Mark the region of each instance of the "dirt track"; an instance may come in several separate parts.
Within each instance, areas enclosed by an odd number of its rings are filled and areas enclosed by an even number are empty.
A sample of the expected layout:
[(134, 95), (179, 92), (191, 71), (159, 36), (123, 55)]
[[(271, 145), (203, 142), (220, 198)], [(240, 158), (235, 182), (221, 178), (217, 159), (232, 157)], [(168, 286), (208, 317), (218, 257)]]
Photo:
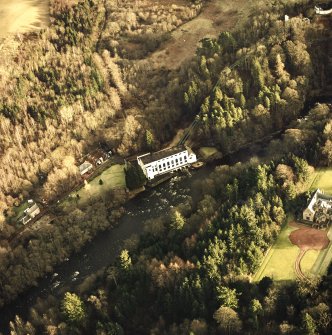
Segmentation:
[(300, 250), (300, 252), (297, 257), (294, 266), (295, 272), (298, 278), (303, 279), (307, 279), (305, 275), (303, 274), (300, 263), (305, 254), (307, 250)]
[(330, 241), (327, 236), (326, 231), (319, 230), (307, 227), (304, 228), (304, 226), (295, 222), (290, 225), (301, 228), (294, 231), (288, 236), (292, 244), (296, 245), (300, 248), (300, 252), (297, 257), (294, 266), (295, 272), (298, 278), (302, 279), (306, 279), (306, 277), (303, 273), (301, 269), (301, 261), (307, 251), (311, 249), (314, 250), (321, 250), (325, 249), (329, 245)]

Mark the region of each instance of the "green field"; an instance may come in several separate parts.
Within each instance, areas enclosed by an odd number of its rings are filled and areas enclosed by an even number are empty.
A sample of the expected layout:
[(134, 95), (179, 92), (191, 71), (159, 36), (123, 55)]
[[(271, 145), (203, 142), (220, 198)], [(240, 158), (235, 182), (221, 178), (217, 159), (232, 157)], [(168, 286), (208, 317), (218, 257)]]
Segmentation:
[[(320, 169), (315, 172), (315, 176), (310, 188), (311, 190), (315, 190), (318, 188), (322, 190), (327, 194), (332, 195), (332, 169), (331, 168), (327, 169)], [(326, 273), (328, 267), (332, 260), (332, 243), (331, 241), (327, 249), (321, 251), (318, 256), (312, 268), (311, 272), (316, 275), (322, 275)], [(328, 233), (328, 237), (332, 242), (332, 226), (331, 226)]]
[[(105, 170), (104, 172), (96, 177), (90, 181), (84, 186), (76, 192), (72, 192), (68, 197), (62, 204), (63, 207), (67, 207), (71, 203), (75, 203), (80, 205), (84, 205), (88, 200), (95, 198), (103, 198), (111, 189), (124, 188), (126, 187), (124, 165), (118, 165), (114, 165)], [(102, 183), (99, 183), (101, 179)], [(79, 197), (76, 197), (78, 193)]]
[[(28, 208), (28, 203), (29, 202), (25, 201), (18, 206), (17, 207), (15, 206), (12, 207), (12, 211), (11, 216), (7, 219), (11, 222), (15, 224), (17, 224), (19, 219), (23, 216), (24, 212), (24, 210)], [(22, 224), (21, 222), (20, 224)]]
[[(260, 268), (254, 276), (254, 281), (260, 281), (263, 277), (268, 276), (277, 281), (283, 281), (296, 279), (294, 268), (295, 261), (300, 251), (298, 247), (292, 244), (289, 239), (290, 233), (298, 228), (291, 227), (287, 224), (281, 231), (275, 244), (270, 249), (266, 255)], [(312, 269), (321, 251), (308, 250), (302, 259), (301, 264), (301, 268), (304, 274), (308, 275), (312, 273)]]
[(288, 237), (291, 232), (296, 229), (287, 225), (281, 231), (278, 237), (276, 242), (270, 249), (266, 255), (262, 264), (260, 268), (254, 277), (254, 281), (260, 281), (263, 277), (268, 276), (276, 280), (291, 280), (296, 278), (294, 270), (294, 263), (299, 252), (299, 248), (295, 246), (290, 242)]
[[(322, 275), (326, 274), (327, 269), (332, 260), (332, 242), (331, 242), (330, 243), (326, 249), (319, 252), (319, 254), (310, 272), (316, 275)], [(329, 240), (332, 241), (332, 227), (331, 225), (327, 234)]]
[(332, 195), (332, 169), (320, 169), (322, 170), (317, 170), (315, 173), (315, 177), (311, 185), (310, 189), (314, 190), (318, 188), (322, 190), (326, 193)]

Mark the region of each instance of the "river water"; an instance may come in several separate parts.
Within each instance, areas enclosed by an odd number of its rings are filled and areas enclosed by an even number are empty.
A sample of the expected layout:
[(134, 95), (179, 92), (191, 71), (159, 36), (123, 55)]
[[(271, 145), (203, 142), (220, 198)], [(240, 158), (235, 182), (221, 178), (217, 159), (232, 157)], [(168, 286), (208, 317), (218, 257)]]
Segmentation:
[(38, 297), (45, 298), (50, 294), (58, 296), (69, 290), (81, 282), (88, 276), (107, 266), (116, 259), (123, 245), (123, 241), (135, 234), (139, 234), (143, 231), (145, 220), (156, 218), (162, 215), (167, 215), (172, 207), (179, 205), (190, 195), (195, 202), (201, 197), (197, 190), (193, 185), (207, 176), (214, 168), (218, 164), (227, 164), (234, 163), (240, 160), (244, 161), (256, 154), (261, 150), (257, 145), (253, 148), (239, 151), (236, 155), (236, 159), (228, 157), (216, 162), (208, 164), (197, 170), (191, 170), (177, 174), (169, 180), (158, 186), (152, 189), (149, 189), (140, 194), (125, 205), (125, 213), (119, 221), (119, 225), (113, 229), (103, 232), (98, 235), (78, 253), (74, 255), (67, 261), (56, 267), (53, 274), (47, 276), (38, 282), (38, 287), (31, 288), (20, 296), (12, 303), (7, 305), (0, 313), (0, 330), (6, 334), (8, 331), (8, 325), (9, 321), (14, 319), (16, 314), (26, 317), (31, 306), (35, 303)]
[[(267, 145), (265, 140), (261, 143), (253, 145), (249, 148), (240, 150), (233, 154), (220, 160), (212, 162), (197, 170), (191, 170), (187, 173), (181, 173), (153, 189), (149, 189), (140, 194), (125, 205), (125, 213), (119, 221), (119, 225), (115, 228), (102, 232), (98, 235), (78, 253), (74, 255), (67, 261), (54, 268), (54, 273), (45, 277), (38, 282), (38, 287), (31, 288), (21, 295), (12, 303), (5, 306), (0, 312), (0, 331), (7, 335), (9, 321), (14, 319), (16, 314), (26, 318), (30, 307), (34, 305), (38, 297), (45, 298), (50, 294), (57, 296), (62, 296), (64, 292), (70, 290), (90, 275), (107, 266), (115, 260), (123, 246), (123, 242), (134, 234), (139, 234), (143, 232), (144, 224), (147, 220), (168, 214), (171, 208), (180, 204), (190, 195), (194, 201), (200, 200), (200, 194), (194, 184), (206, 177), (214, 170), (215, 166), (225, 164), (233, 164), (247, 161), (254, 156), (264, 157)], [(330, 97), (322, 97), (308, 103), (301, 114), (305, 116), (315, 101), (332, 102)]]

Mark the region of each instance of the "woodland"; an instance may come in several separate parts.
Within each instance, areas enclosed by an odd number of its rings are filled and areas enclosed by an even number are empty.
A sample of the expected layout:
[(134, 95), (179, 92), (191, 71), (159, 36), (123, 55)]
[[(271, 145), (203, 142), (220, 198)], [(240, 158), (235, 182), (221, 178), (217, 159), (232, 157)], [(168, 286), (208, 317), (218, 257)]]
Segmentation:
[[(147, 6), (138, 1), (93, 0), (73, 1), (50, 0), (51, 25), (48, 29), (25, 36), (23, 42), (4, 42), (4, 53), (12, 56), (1, 60), (0, 134), (0, 210), (0, 303), (6, 304), (71, 253), (78, 250), (101, 230), (109, 228), (120, 214), (117, 210), (126, 199), (111, 197), (65, 213), (54, 207), (54, 219), (39, 230), (12, 242), (16, 227), (11, 220), (13, 207), (28, 197), (55, 202), (59, 196), (73, 187), (79, 179), (77, 163), (89, 150), (103, 143), (123, 157), (145, 150), (158, 148), (173, 137), (179, 124), (186, 125), (195, 120), (193, 145), (214, 145), (225, 155), (274, 132), (284, 130), (283, 135), (267, 144), (267, 158), (233, 166), (221, 166), (195, 186), (202, 192), (200, 202), (188, 201), (159, 219), (146, 223), (146, 231), (132, 248), (122, 250), (117, 261), (75, 292), (67, 292), (63, 298), (52, 297), (31, 307), (29, 321), (18, 317), (10, 323), (11, 335), (38, 334), (234, 334), (331, 334), (331, 267), (326, 276), (319, 279), (280, 284), (267, 277), (254, 284), (251, 279), (267, 250), (274, 242), (288, 213), (295, 213), (304, 206), (310, 195), (304, 189), (313, 167), (327, 167), (332, 163), (332, 133), (331, 104), (316, 104), (303, 119), (301, 113), (307, 100), (329, 94), (331, 86), (331, 52), (328, 41), (331, 37), (331, 21), (316, 18), (313, 9), (316, 1), (270, 2), (255, 11), (246, 24), (230, 32), (220, 32), (218, 38), (203, 38), (193, 58), (174, 71), (152, 68), (143, 59), (170, 38), (170, 32), (199, 14), (205, 2), (182, 1), (180, 5), (159, 4)], [(283, 21), (286, 13), (291, 17), (288, 22)]]

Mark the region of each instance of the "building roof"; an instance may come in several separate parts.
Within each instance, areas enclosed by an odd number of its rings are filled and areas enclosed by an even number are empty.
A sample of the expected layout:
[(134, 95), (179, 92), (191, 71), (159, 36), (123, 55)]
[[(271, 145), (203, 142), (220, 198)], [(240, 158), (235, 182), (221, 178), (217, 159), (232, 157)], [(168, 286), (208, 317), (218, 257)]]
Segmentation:
[(85, 170), (89, 168), (93, 167), (91, 163), (87, 161), (86, 161), (78, 167), (80, 168), (79, 169), (80, 173), (81, 173)]
[(182, 146), (173, 147), (164, 149), (160, 151), (154, 153), (150, 153), (140, 156), (136, 157), (139, 159), (145, 164), (148, 164), (152, 162), (157, 161), (164, 158), (171, 156), (184, 151), (188, 149), (186, 147), (182, 145)]
[(27, 214), (31, 214), (38, 210), (39, 210), (39, 208), (37, 204), (35, 202), (32, 207), (31, 205), (30, 209), (29, 207), (28, 210), (26, 212)]
[(319, 189), (317, 189), (312, 198), (307, 208), (308, 209), (312, 212), (314, 213), (317, 209), (321, 208), (325, 208), (330, 209), (332, 206), (332, 197), (328, 195), (326, 195)]

